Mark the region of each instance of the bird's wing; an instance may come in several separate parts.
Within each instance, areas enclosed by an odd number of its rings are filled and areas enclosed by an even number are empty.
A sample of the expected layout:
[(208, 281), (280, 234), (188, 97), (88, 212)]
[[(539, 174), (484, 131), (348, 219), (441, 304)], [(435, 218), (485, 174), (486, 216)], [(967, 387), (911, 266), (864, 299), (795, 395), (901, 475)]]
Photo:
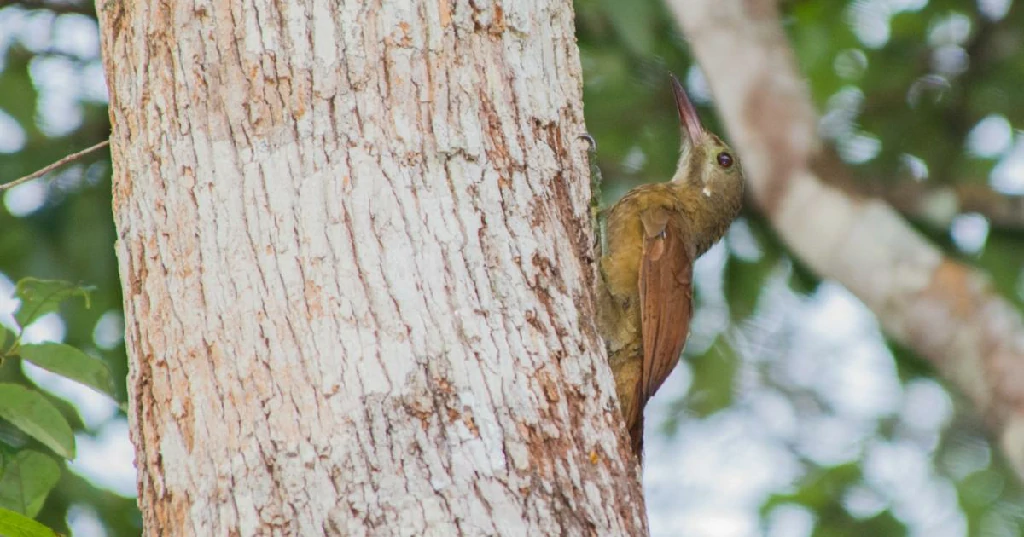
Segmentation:
[(667, 209), (655, 207), (640, 215), (644, 230), (643, 256), (640, 269), (639, 284), (643, 354), (643, 367), (637, 407), (642, 408), (671, 372), (678, 360), (688, 335), (692, 311), (692, 273), (695, 254), (686, 244), (684, 225), (678, 214)]

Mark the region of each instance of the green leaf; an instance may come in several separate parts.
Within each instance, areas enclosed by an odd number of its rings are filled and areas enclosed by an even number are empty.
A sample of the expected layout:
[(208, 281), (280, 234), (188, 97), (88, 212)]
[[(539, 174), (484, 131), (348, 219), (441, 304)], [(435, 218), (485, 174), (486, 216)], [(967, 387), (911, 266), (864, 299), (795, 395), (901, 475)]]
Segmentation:
[(74, 435), (68, 423), (59, 410), (40, 393), (15, 384), (0, 384), (0, 417), (8, 421), (64, 458), (72, 460), (75, 456)]
[(9, 337), (10, 332), (5, 326), (0, 325), (0, 361), (3, 357), (2, 353), (7, 342)]
[(762, 506), (762, 514), (773, 508), (786, 503), (796, 503), (817, 512), (824, 510), (836, 504), (838, 499), (849, 487), (862, 480), (862, 473), (860, 467), (855, 464), (849, 463), (821, 469), (806, 476), (802, 479), (797, 488), (786, 493), (773, 494)]
[(33, 441), (25, 433), (5, 420), (0, 419), (0, 458), (3, 454), (2, 449), (6, 447), (13, 448), (17, 450), (27, 446)]
[(861, 520), (848, 515), (845, 511), (837, 511), (837, 515), (829, 518), (830, 525), (820, 526), (814, 532), (814, 537), (859, 537), (867, 535), (875, 536), (900, 537), (906, 536), (909, 531), (906, 524), (894, 516), (891, 511), (884, 511), (875, 516)]
[(7, 48), (4, 60), (5, 67), (0, 74), (0, 95), (4, 96), (4, 103), (3, 110), (16, 120), (29, 136), (37, 135), (38, 129), (35, 114), (39, 93), (34, 84), (28, 68), (35, 54), (19, 43), (15, 42)]
[(686, 399), (687, 408), (698, 417), (706, 417), (732, 405), (734, 394), (734, 384), (741, 360), (736, 352), (723, 336), (719, 336), (704, 355), (689, 360), (693, 376), (693, 381)]
[(915, 351), (892, 338), (883, 334), (883, 339), (890, 350), (895, 360), (897, 376), (902, 383), (906, 383), (912, 380), (922, 378), (927, 378), (941, 380), (933, 363), (924, 359)]
[[(780, 269), (781, 246), (768, 227), (767, 222), (760, 218), (749, 218), (745, 217), (736, 223), (736, 230), (742, 229), (741, 224), (744, 224), (749, 233), (749, 238), (757, 247), (759, 255), (752, 259), (743, 259), (737, 254), (727, 258), (723, 276), (724, 291), (729, 305), (729, 311), (733, 321), (741, 321), (753, 316), (769, 278)], [(730, 231), (729, 244), (733, 247), (733, 231)]]
[(1019, 234), (996, 230), (989, 234), (987, 244), (982, 252), (978, 261), (989, 272), (991, 284), (1004, 296), (1019, 306), (1024, 306), (1024, 298), (1020, 291), (1021, 268), (1024, 267), (1024, 240)]
[(762, 293), (768, 280), (776, 266), (776, 260), (763, 255), (760, 260), (753, 262), (748, 262), (735, 257), (728, 258), (724, 268), (723, 281), (725, 295), (728, 301), (730, 314), (733, 321), (740, 321), (748, 319), (754, 314)]
[(655, 46), (654, 31), (659, 18), (656, 9), (656, 4), (652, 2), (624, 2), (617, 0), (601, 0), (602, 7), (607, 13), (611, 25), (627, 49), (634, 54), (644, 57), (652, 56)]
[(90, 387), (115, 399), (114, 386), (111, 373), (106, 363), (70, 345), (53, 343), (21, 345), (18, 350), (20, 357), (42, 368)]
[(789, 282), (790, 288), (797, 293), (807, 295), (814, 294), (822, 280), (808, 267), (800, 260), (792, 257), (792, 271), (790, 275)]
[(89, 307), (89, 289), (66, 281), (54, 280), (42, 280), (31, 278), (24, 278), (18, 282), (15, 291), (16, 297), (22, 302), (14, 318), (21, 327), (26, 327), (39, 318), (56, 310), (62, 302), (76, 296), (81, 296), (85, 302), (86, 307)]
[(20, 514), (6, 509), (0, 508), (0, 535), (7, 537), (55, 537), (58, 535), (54, 531), (42, 524)]
[[(12, 455), (5, 455), (0, 458), (0, 509), (9, 509), (30, 517), (37, 515), (49, 493), (57, 483), (61, 473), (59, 465), (49, 457), (39, 452), (31, 450), (24, 450)], [(5, 532), (0, 525), (0, 535), (10, 535)]]

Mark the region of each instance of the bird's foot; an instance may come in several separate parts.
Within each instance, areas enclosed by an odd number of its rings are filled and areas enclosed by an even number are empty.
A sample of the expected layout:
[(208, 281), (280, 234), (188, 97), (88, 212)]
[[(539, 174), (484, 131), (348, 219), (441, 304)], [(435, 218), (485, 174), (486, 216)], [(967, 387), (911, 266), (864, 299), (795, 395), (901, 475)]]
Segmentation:
[(589, 165), (591, 193), (590, 209), (592, 224), (594, 231), (594, 241), (593, 246), (595, 253), (595, 258), (600, 259), (602, 254), (603, 242), (603, 233), (602, 220), (605, 210), (601, 205), (601, 200), (602, 194), (601, 189), (603, 180), (601, 171), (597, 162), (597, 141), (590, 133), (585, 133), (577, 137), (588, 142), (588, 148), (587, 152)]

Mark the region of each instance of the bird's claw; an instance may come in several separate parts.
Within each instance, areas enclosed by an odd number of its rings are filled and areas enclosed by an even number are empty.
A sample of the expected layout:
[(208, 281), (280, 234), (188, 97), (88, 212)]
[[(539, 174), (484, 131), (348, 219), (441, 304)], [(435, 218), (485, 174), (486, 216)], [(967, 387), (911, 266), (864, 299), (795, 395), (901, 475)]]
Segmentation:
[(596, 140), (590, 133), (585, 133), (578, 136), (577, 139), (582, 139), (587, 141), (590, 146), (590, 151), (597, 151), (597, 144)]

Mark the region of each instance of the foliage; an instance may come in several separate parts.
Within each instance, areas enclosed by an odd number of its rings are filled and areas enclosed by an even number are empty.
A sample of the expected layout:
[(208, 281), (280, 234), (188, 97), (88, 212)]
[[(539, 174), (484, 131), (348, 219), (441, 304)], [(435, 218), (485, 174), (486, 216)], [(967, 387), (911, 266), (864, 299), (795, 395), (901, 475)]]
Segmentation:
[[(96, 339), (103, 319), (119, 315), (122, 300), (112, 245), (115, 238), (112, 219), (109, 157), (89, 157), (51, 174), (48, 178), (0, 194), (0, 295), (8, 295), (12, 280), (21, 282), (16, 289), (23, 303), (12, 319), (0, 310), (0, 387), (4, 418), (0, 420), (0, 507), (28, 515), (63, 535), (69, 533), (69, 512), (86, 510), (97, 515), (109, 536), (140, 535), (141, 521), (134, 500), (114, 494), (72, 473), (64, 457), (75, 453), (75, 438), (89, 438), (98, 432), (85, 426), (77, 408), (65, 400), (39, 388), (26, 374), (22, 362), (28, 362), (125, 401), (124, 380), (127, 372), (123, 346)], [(102, 90), (101, 68), (95, 42), (98, 36), (93, 1), (0, 3), (0, 136), (0, 183), (8, 182), (108, 137), (110, 127)], [(60, 316), (64, 343), (28, 344), (20, 341), (17, 325), (28, 326), (41, 317)], [(76, 296), (89, 298), (87, 309), (62, 302)], [(96, 287), (89, 289), (61, 282), (90, 282)], [(0, 534), (15, 534), (0, 521)]]
[[(23, 382), (0, 382), (0, 535), (46, 535), (45, 527), (21, 518), (38, 516), (50, 492), (58, 483), (62, 472), (67, 470), (51, 456), (69, 460), (75, 459), (75, 438), (71, 423), (65, 413), (74, 411), (66, 404), (57, 406), (50, 396), (27, 381)], [(0, 363), (24, 360), (113, 397), (114, 387), (110, 371), (105, 363), (70, 345), (50, 343), (31, 344), (23, 341), (24, 329), (45, 315), (58, 311), (62, 303), (71, 298), (82, 297), (88, 305), (88, 289), (66, 282), (25, 278), (15, 286), (15, 296), (20, 304), (13, 316), (16, 334), (0, 326)]]
[(45, 526), (17, 512), (0, 508), (0, 534), (9, 537), (55, 537), (57, 534)]

